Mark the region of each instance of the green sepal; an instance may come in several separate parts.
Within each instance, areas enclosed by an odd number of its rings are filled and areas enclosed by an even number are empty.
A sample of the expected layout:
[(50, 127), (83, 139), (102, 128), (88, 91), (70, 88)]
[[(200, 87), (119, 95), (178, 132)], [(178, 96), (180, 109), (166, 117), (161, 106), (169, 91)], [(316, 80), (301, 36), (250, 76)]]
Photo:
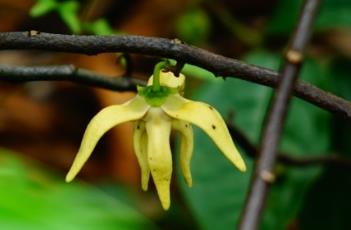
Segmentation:
[(169, 95), (177, 93), (177, 88), (172, 88), (164, 86), (160, 86), (160, 87), (157, 91), (152, 85), (150, 86), (145, 87), (139, 86), (137, 86), (137, 90), (139, 95), (145, 98), (145, 100), (150, 106), (154, 107), (158, 107), (162, 105), (165, 102)]

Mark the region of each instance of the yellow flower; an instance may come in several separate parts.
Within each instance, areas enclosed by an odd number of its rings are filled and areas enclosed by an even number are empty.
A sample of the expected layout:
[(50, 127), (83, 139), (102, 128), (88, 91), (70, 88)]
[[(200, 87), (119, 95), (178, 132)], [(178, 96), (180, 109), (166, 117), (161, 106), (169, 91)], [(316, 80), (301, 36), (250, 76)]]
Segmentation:
[(190, 188), (192, 185), (192, 179), (190, 169), (190, 162), (193, 150), (193, 135), (192, 124), (203, 130), (215, 143), (227, 159), (231, 162), (241, 171), (246, 171), (245, 164), (234, 144), (224, 121), (219, 113), (211, 106), (201, 102), (197, 102), (186, 99), (182, 96), (184, 89), (185, 77), (182, 75), (175, 77), (172, 72), (166, 72), (160, 71), (158, 76), (159, 85), (157, 89), (152, 88), (156, 81), (151, 77), (148, 83), (149, 86), (139, 90), (139, 94), (129, 101), (120, 105), (115, 105), (107, 107), (98, 113), (90, 122), (86, 130), (78, 153), (69, 172), (66, 177), (67, 182), (72, 181), (88, 159), (100, 138), (111, 128), (121, 123), (129, 121), (135, 121), (133, 138), (134, 148), (141, 170), (141, 181), (143, 190), (147, 190), (150, 173), (153, 179), (163, 208), (166, 210), (170, 207), (170, 184), (172, 172), (172, 158), (170, 144), (170, 133), (173, 128), (181, 133), (180, 156), (180, 166), (186, 182)]

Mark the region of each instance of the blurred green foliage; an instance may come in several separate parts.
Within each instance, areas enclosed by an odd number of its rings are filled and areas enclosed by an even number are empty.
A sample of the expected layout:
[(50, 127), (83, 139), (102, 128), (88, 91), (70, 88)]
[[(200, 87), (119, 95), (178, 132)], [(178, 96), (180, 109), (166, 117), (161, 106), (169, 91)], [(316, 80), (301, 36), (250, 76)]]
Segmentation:
[(34, 230), (42, 229), (49, 230), (73, 230), (80, 229), (93, 230), (102, 229), (106, 230), (125, 229), (154, 229), (153, 224), (122, 200), (123, 196), (110, 196), (95, 187), (76, 182), (71, 184), (65, 184), (63, 177), (59, 177), (48, 170), (32, 163), (30, 164), (22, 158), (17, 157), (15, 153), (0, 149), (0, 229), (4, 229), (15, 230), (19, 229)]
[[(194, 182), (194, 188), (188, 189), (182, 182), (182, 189), (202, 229), (226, 229), (230, 226), (235, 226), (242, 208), (246, 194), (252, 168), (251, 159), (247, 159), (250, 168), (246, 174), (239, 174), (224, 158), (215, 146), (208, 138), (196, 131), (194, 157), (192, 163)], [(257, 144), (265, 113), (272, 90), (265, 87), (233, 79), (228, 79), (217, 84), (207, 83), (198, 91), (195, 97), (200, 100), (205, 101), (213, 105), (224, 115), (234, 112), (234, 122), (253, 141)], [(294, 99), (291, 106), (290, 111), (282, 140), (282, 149), (290, 154), (299, 155), (311, 154), (315, 155), (324, 154), (329, 150), (329, 124), (330, 118), (329, 114), (302, 101)], [(298, 168), (287, 168), (280, 166), (277, 181), (272, 188), (268, 201), (268, 205), (262, 225), (262, 229), (286, 229), (287, 225), (295, 218), (302, 204), (305, 195), (314, 179), (321, 173), (320, 168), (306, 168), (302, 170)], [(249, 54), (245, 60), (250, 63), (275, 69), (279, 66), (279, 56), (265, 51), (258, 51)], [(309, 60), (305, 65), (302, 74), (303, 78), (318, 85), (324, 80), (320, 76), (320, 66)]]
[[(317, 18), (316, 25), (315, 27), (317, 31), (324, 31), (329, 29), (342, 28), (349, 28), (351, 25), (351, 0), (325, 0), (321, 2), (321, 10)], [(286, 35), (291, 33), (294, 27), (299, 15), (300, 10), (302, 6), (303, 0), (279, 0), (273, 15), (270, 21), (269, 21), (267, 29), (270, 34), (279, 35)]]
[(67, 0), (63, 1), (55, 0), (37, 0), (36, 4), (31, 8), (30, 15), (33, 17), (40, 17), (52, 12), (52, 11), (56, 11), (59, 15), (62, 20), (66, 25), (72, 33), (77, 34), (84, 32), (97, 35), (110, 35), (115, 33), (114, 29), (109, 24), (105, 18), (101, 18), (93, 22), (81, 22), (78, 13), (79, 13), (80, 3), (75, 0)]
[[(82, 226), (86, 229), (109, 229), (115, 227), (134, 229), (151, 225), (123, 202), (109, 197), (113, 202), (106, 202), (106, 196), (88, 185), (64, 185), (57, 181), (43, 184), (33, 181), (20, 160), (10, 160), (9, 167), (1, 169), (14, 178), (0, 180), (1, 185), (11, 186), (3, 190), (0, 213), (10, 218), (0, 228), (14, 229), (33, 226), (44, 226), (48, 229), (67, 229), (73, 226)], [(350, 209), (351, 179), (347, 171), (334, 167), (311, 166), (302, 168), (278, 164), (276, 169), (277, 173), (277, 181), (271, 188), (260, 229), (274, 230), (287, 229), (294, 221), (302, 229), (314, 230), (333, 229), (351, 229), (349, 217)], [(200, 229), (232, 229), (236, 224), (242, 209), (252, 173), (253, 159), (244, 156), (248, 165), (248, 173), (241, 174), (225, 159), (206, 135), (196, 129), (194, 154), (192, 165), (194, 184), (190, 190), (184, 183), (178, 171), (180, 189), (190, 210), (189, 216), (194, 217)], [(264, 86), (229, 78), (225, 80), (216, 77), (210, 72), (193, 65), (186, 64), (182, 72), (188, 76), (195, 77), (204, 84), (194, 93), (193, 98), (213, 104), (228, 120), (230, 112), (234, 114), (232, 123), (236, 125), (257, 145), (259, 139), (262, 125), (272, 90)], [(334, 152), (350, 157), (351, 151), (350, 133), (351, 122), (343, 118), (332, 115), (294, 97), (291, 104), (280, 149), (294, 156), (318, 156)], [(269, 50), (268, 45), (263, 42), (269, 38), (287, 37), (293, 30), (302, 5), (303, 0), (279, 0), (272, 15), (268, 17), (264, 32), (249, 28), (246, 24), (224, 11), (217, 12), (220, 22), (244, 45), (256, 48), (246, 51), (243, 61), (278, 70), (282, 56)], [(335, 56), (326, 58), (317, 53), (307, 58), (302, 71), (302, 79), (345, 98), (351, 100), (351, 82), (350, 73), (351, 59)], [(70, 30), (74, 33), (88, 33), (102, 35), (107, 35), (116, 32), (103, 17), (93, 22), (80, 22), (78, 17), (79, 5), (77, 1), (38, 0), (31, 10), (31, 16), (37, 17), (56, 11)], [(210, 13), (197, 1), (198, 5), (194, 4), (182, 12), (175, 21), (174, 30), (179, 38), (188, 43), (198, 45), (208, 45), (215, 26)], [(315, 27), (315, 37), (333, 30), (351, 30), (351, 0), (324, 0)], [(39, 218), (44, 212), (51, 213), (45, 219)], [(39, 175), (46, 178), (46, 172)], [(25, 200), (19, 203), (17, 197)], [(174, 221), (180, 216), (176, 216), (170, 221)], [(68, 222), (63, 224), (62, 219)], [(14, 226), (18, 228), (8, 228)]]
[(187, 10), (181, 15), (179, 17), (176, 21), (175, 27), (177, 35), (181, 40), (187, 43), (194, 44), (200, 44), (206, 42), (210, 34), (211, 26), (209, 17), (205, 11), (199, 8), (192, 8)]

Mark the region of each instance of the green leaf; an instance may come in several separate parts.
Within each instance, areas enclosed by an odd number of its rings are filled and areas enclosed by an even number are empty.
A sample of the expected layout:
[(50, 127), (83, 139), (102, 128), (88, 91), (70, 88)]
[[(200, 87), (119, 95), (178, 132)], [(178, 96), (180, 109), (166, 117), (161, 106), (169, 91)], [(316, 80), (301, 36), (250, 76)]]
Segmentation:
[[(347, 0), (326, 0), (321, 2), (321, 7), (320, 12), (317, 17), (317, 20), (315, 24), (315, 28), (319, 31), (324, 31), (329, 29), (342, 28), (351, 28), (351, 1)], [(282, 34), (286, 35), (291, 34), (297, 21), (302, 5), (302, 0), (282, 0), (278, 2), (276, 8), (268, 24), (267, 29), (269, 33), (278, 35)]]
[(23, 161), (13, 153), (0, 149), (0, 229), (8, 229), (15, 230), (19, 229), (34, 230), (38, 229), (53, 230), (73, 230), (78, 229), (95, 230), (102, 229), (106, 230), (123, 229), (149, 229), (153, 228), (152, 224), (144, 218), (137, 212), (116, 197), (111, 197), (105, 193), (91, 186), (77, 182), (66, 184), (63, 177), (58, 178), (48, 171), (29, 164)]
[(71, 1), (67, 1), (60, 3), (58, 10), (59, 15), (72, 32), (76, 34), (81, 32), (81, 24), (78, 15), (79, 6), (79, 2), (72, 0)]
[[(301, 229), (313, 229), (324, 230), (331, 229), (336, 230), (351, 229), (350, 214), (351, 201), (349, 197), (351, 193), (351, 179), (349, 169), (338, 167), (329, 167), (327, 170), (315, 184), (307, 196), (300, 220), (301, 225)], [(351, 90), (349, 86), (351, 85), (350, 72), (351, 59), (336, 58), (330, 63), (329, 70), (329, 89), (337, 95), (349, 100), (351, 99)], [(351, 158), (351, 145), (350, 138), (351, 122), (349, 119), (339, 116), (333, 116), (332, 143), (333, 151), (348, 158)]]
[(349, 169), (343, 169), (335, 167), (331, 167), (327, 171), (317, 182), (313, 188), (308, 194), (302, 214), (301, 213), (300, 224), (301, 230), (308, 230), (312, 229), (325, 230), (340, 230), (351, 229), (350, 214), (351, 201), (350, 197), (351, 191), (351, 179)]
[(202, 43), (206, 41), (209, 35), (210, 31), (210, 20), (206, 12), (198, 8), (188, 10), (182, 15), (178, 18), (175, 25), (176, 31), (177, 36), (182, 40), (188, 43), (193, 44), (198, 44)]
[(347, 0), (324, 0), (321, 4), (321, 9), (320, 14), (317, 19), (316, 26), (317, 30), (323, 30), (339, 28), (350, 28), (351, 26), (351, 1)]
[(39, 17), (44, 15), (50, 12), (56, 8), (57, 6), (57, 4), (55, 0), (37, 0), (36, 4), (34, 4), (30, 10), (30, 16), (33, 17)]
[(115, 33), (114, 30), (106, 19), (102, 18), (90, 23), (85, 23), (83, 26), (84, 29), (93, 34), (98, 35), (111, 35)]
[[(241, 174), (227, 161), (210, 140), (196, 128), (195, 136), (194, 157), (192, 161), (192, 168), (194, 184), (191, 190), (182, 182), (181, 187), (189, 206), (202, 229), (227, 229), (235, 227), (245, 199), (252, 169), (252, 163), (250, 159), (245, 159), (249, 166), (247, 174)], [(266, 109), (272, 92), (269, 88), (240, 80), (227, 78), (224, 82), (216, 84), (206, 83), (200, 91), (195, 95), (196, 99), (207, 102), (217, 108), (226, 119), (231, 111), (235, 113), (233, 123), (239, 127), (254, 143), (258, 142), (262, 123), (264, 119)], [(261, 229), (285, 229), (297, 214), (307, 190), (320, 172), (319, 168), (304, 169), (304, 170), (280, 167), (277, 183), (273, 185), (269, 195), (267, 207), (265, 211)], [(328, 149), (328, 127), (329, 115), (309, 104), (294, 99), (289, 114), (282, 141), (282, 149), (293, 154), (322, 154)], [(276, 55), (263, 51), (258, 51), (245, 58), (249, 63), (276, 69), (279, 65), (279, 59)], [(318, 82), (321, 71), (319, 64), (309, 61), (304, 67), (303, 76), (308, 76)]]
[[(350, 72), (351, 59), (346, 59), (338, 58), (333, 61), (330, 66), (329, 71), (330, 87), (332, 92), (341, 97), (347, 100), (351, 100), (351, 90), (349, 86), (351, 85)], [(351, 123), (350, 119), (344, 117), (338, 116), (334, 116), (333, 123), (333, 149), (341, 154), (347, 155), (347, 157), (351, 157), (351, 146), (350, 137)]]

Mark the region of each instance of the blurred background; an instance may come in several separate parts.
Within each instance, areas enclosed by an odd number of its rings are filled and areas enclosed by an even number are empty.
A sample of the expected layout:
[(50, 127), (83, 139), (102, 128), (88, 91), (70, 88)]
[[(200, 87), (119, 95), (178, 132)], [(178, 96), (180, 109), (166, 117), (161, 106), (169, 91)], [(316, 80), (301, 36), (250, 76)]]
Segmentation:
[[(174, 161), (174, 176), (171, 187), (172, 201), (170, 210), (166, 212), (162, 210), (152, 184), (148, 192), (141, 192), (139, 171), (132, 147), (132, 124), (123, 124), (113, 129), (103, 138), (76, 180), (70, 184), (64, 184), (64, 177), (76, 153), (88, 121), (102, 108), (112, 104), (121, 103), (133, 97), (134, 93), (120, 93), (64, 82), (38, 82), (15, 84), (0, 82), (0, 229), (12, 230), (101, 229), (234, 229), (241, 211), (248, 187), (254, 160), (242, 151), (249, 168), (247, 173), (241, 174), (226, 161), (209, 138), (196, 128), (194, 157), (192, 161), (193, 189), (188, 189), (179, 173), (176, 135), (172, 137)], [(217, 1), (205, 0), (114, 0), (11, 0), (0, 0), (0, 32), (33, 30), (64, 34), (91, 34), (95, 35), (132, 34), (175, 38), (210, 51), (250, 63), (278, 70), (282, 55), (298, 17), (302, 0), (221, 0)], [(344, 166), (328, 166), (316, 165), (298, 166), (278, 163), (276, 169), (277, 179), (270, 192), (260, 229), (274, 230), (323, 229), (351, 229), (351, 169)], [(324, 0), (317, 20), (301, 78), (351, 101), (351, 0)], [(192, 65), (186, 65), (183, 71), (188, 77), (186, 97), (210, 103), (218, 109), (226, 120), (236, 126), (254, 143), (258, 142), (264, 117), (272, 90), (263, 86), (234, 79), (215, 79), (211, 73)], [(350, 121), (324, 111), (296, 98), (292, 101), (280, 148), (284, 153), (299, 157), (319, 156), (336, 154), (351, 158)], [(71, 64), (113, 77), (125, 75), (126, 61), (118, 54), (104, 54), (92, 56), (38, 51), (0, 51), (0, 65), (48, 65)], [(139, 55), (131, 55), (127, 64), (131, 69), (129, 76), (146, 80), (158, 59)]]

